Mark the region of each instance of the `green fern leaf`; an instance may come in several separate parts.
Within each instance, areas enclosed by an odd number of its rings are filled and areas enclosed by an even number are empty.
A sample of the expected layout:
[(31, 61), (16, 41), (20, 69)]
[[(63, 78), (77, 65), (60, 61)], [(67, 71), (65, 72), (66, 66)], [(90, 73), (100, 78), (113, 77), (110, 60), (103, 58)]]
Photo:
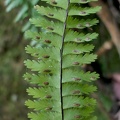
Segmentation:
[(26, 101), (26, 106), (34, 111), (30, 113), (29, 112), (28, 117), (32, 120), (96, 120), (97, 118), (92, 115), (96, 104), (96, 101), (89, 95), (98, 89), (91, 83), (100, 77), (96, 72), (84, 72), (82, 67), (86, 64), (90, 64), (96, 60), (97, 56), (90, 52), (94, 49), (94, 46), (89, 44), (89, 40), (90, 41), (94, 39), (99, 35), (96, 33), (88, 33), (83, 30), (97, 24), (99, 20), (90, 18), (90, 14), (94, 14), (100, 10), (100, 7), (83, 7), (88, 3), (92, 1), (97, 1), (95, 0), (41, 0), (47, 3), (43, 5), (45, 6), (40, 6), (36, 5), (35, 7), (36, 11), (41, 15), (36, 18), (29, 19), (33, 25), (37, 27), (39, 32), (35, 31), (27, 31), (25, 36), (33, 40), (35, 44), (29, 45), (25, 48), (26, 52), (32, 56), (34, 60), (29, 60), (29, 59), (24, 62), (26, 66), (30, 71), (24, 75), (25, 80), (34, 85), (34, 87), (28, 87), (27, 92), (32, 98)]
[(90, 33), (86, 34), (80, 33), (80, 34), (77, 32), (76, 32), (69, 30), (66, 35), (65, 38), (65, 42), (74, 42), (79, 43), (84, 42), (88, 42), (96, 38), (98, 35), (97, 33)]
[(96, 19), (91, 19), (93, 20), (89, 19), (84, 20), (86, 19), (79, 20), (77, 19), (73, 19), (71, 16), (70, 18), (69, 16), (68, 20), (67, 24), (68, 22), (67, 27), (70, 28), (78, 28), (79, 29), (88, 28), (92, 26), (97, 24), (98, 22), (98, 20)]
[(38, 6), (36, 6), (36, 8), (38, 12), (39, 13), (46, 16), (50, 18), (53, 18), (61, 21), (62, 22), (66, 21), (65, 20), (65, 10), (59, 8), (59, 9), (47, 7), (40, 6), (42, 7)]
[(79, 3), (83, 4), (88, 3), (94, 1), (98, 1), (96, 0), (71, 0), (71, 3)]
[(91, 7), (92, 8), (88, 7), (84, 8), (80, 7), (73, 6), (73, 8), (72, 6), (68, 14), (70, 16), (75, 16), (76, 15), (81, 16), (85, 16), (91, 14), (93, 14), (99, 11), (100, 11), (101, 8), (99, 7), (93, 7), (95, 8)]
[(66, 0), (62, 1), (58, 0), (57, 1), (51, 0), (41, 0), (44, 1), (49, 4), (53, 6), (54, 6), (65, 9), (66, 10), (68, 6), (68, 1)]
[(86, 81), (87, 82), (91, 82), (99, 78), (98, 73), (97, 75), (94, 71), (93, 73), (87, 72), (86, 73), (81, 70), (82, 71), (77, 71), (69, 69), (65, 69), (63, 72), (63, 76), (64, 80), (63, 78), (63, 83), (68, 82), (74, 82), (72, 81), (76, 82), (80, 83), (78, 82), (82, 83), (80, 82), (85, 82)]

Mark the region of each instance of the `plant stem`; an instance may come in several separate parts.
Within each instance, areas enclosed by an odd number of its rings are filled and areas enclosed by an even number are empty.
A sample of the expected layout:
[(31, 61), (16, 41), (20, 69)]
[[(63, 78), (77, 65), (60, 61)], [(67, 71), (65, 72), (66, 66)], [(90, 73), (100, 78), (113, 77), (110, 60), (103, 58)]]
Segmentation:
[(61, 67), (60, 80), (60, 88), (61, 102), (61, 110), (62, 116), (62, 120), (64, 120), (64, 116), (63, 103), (63, 99), (62, 94), (63, 90), (62, 83), (62, 71), (63, 73), (62, 69), (63, 59), (63, 54), (64, 42), (66, 30), (67, 24), (66, 25), (68, 15), (69, 9), (70, 0), (68, 0), (68, 6), (66, 10), (66, 18), (64, 24), (64, 31), (62, 39), (62, 44), (60, 52), (61, 64), (60, 62), (61, 66), (60, 69)]

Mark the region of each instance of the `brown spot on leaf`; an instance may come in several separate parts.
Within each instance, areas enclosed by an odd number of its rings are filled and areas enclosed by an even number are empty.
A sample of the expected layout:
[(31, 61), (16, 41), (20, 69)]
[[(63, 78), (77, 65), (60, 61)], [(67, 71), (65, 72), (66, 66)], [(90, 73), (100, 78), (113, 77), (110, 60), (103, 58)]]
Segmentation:
[(47, 27), (47, 29), (53, 31), (55, 29), (51, 27)]
[(49, 99), (53, 97), (51, 95), (47, 95), (47, 96), (45, 97)]
[(55, 15), (51, 13), (47, 14), (52, 17), (53, 16)]
[(44, 85), (49, 85), (49, 82), (44, 82)]
[(75, 103), (74, 106), (75, 107), (79, 107), (81, 105), (79, 103)]
[(76, 90), (72, 92), (74, 93), (72, 94), (80, 94), (80, 90)]
[(73, 65), (79, 65), (81, 63), (78, 62), (74, 62)]
[(87, 13), (85, 11), (81, 11), (80, 14), (84, 14), (83, 15)]
[(49, 58), (51, 56), (46, 55), (44, 56), (42, 57), (44, 58)]
[(36, 39), (40, 39), (40, 37), (38, 36), (36, 36)]
[(52, 109), (52, 107), (50, 107), (46, 108), (47, 111), (51, 111)]
[(80, 115), (76, 115), (75, 117), (74, 115), (74, 118), (79, 119), (80, 117)]
[(52, 42), (49, 40), (45, 40), (46, 43), (50, 44)]
[(51, 3), (56, 5), (58, 3), (54, 0), (52, 1), (53, 2)]
[(43, 71), (46, 72), (48, 73), (52, 71), (48, 69), (47, 69)]
[(82, 79), (78, 78), (72, 78), (76, 81), (80, 81)]

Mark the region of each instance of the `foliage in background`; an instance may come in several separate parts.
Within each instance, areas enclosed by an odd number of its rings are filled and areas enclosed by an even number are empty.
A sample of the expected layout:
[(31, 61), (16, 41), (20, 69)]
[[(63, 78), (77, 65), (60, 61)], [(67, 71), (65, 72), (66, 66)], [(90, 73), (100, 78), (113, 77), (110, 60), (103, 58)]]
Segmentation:
[(19, 23), (15, 24), (14, 22), (13, 24), (13, 19), (18, 11), (16, 9), (9, 13), (6, 13), (4, 4), (3, 2), (5, 1), (0, 1), (0, 120), (27, 120), (27, 110), (25, 106), (24, 105), (25, 100), (27, 97), (25, 90), (26, 91), (27, 84), (25, 82), (22, 77), (25, 70), (23, 63), (24, 59), (27, 57), (24, 50), (25, 47), (27, 42), (24, 40), (23, 35), (20, 31), (23, 24)]
[(27, 30), (30, 26), (30, 21), (29, 23), (28, 18), (35, 16), (36, 16), (36, 14), (33, 8), (33, 6), (37, 4), (39, 1), (40, 0), (5, 0), (5, 4), (7, 7), (6, 6), (6, 11), (9, 12), (14, 9), (19, 8), (19, 10), (16, 16), (14, 21), (16, 22), (20, 21), (24, 21), (25, 24), (24, 25), (22, 29), (22, 31), (23, 31)]

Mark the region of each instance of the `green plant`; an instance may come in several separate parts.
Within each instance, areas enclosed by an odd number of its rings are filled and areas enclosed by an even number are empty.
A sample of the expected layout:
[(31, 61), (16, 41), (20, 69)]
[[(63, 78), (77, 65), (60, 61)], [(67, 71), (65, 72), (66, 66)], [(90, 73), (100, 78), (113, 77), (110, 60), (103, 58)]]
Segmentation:
[(32, 100), (28, 100), (25, 104), (30, 108), (35, 110), (27, 115), (33, 120), (90, 120), (94, 120), (98, 119), (91, 113), (93, 113), (96, 102), (90, 95), (92, 92), (96, 91), (96, 87), (92, 85), (92, 81), (96, 80), (99, 76), (94, 72), (83, 72), (83, 65), (88, 64), (96, 60), (96, 55), (90, 52), (93, 50), (94, 46), (88, 43), (99, 35), (95, 33), (85, 33), (86, 29), (83, 34), (83, 29), (89, 28), (99, 22), (95, 19), (88, 19), (90, 16), (90, 14), (93, 14), (100, 10), (100, 7), (94, 7), (96, 8), (89, 7), (85, 7), (88, 3), (96, 0), (41, 0), (47, 3), (42, 6), (34, 6), (40, 15), (36, 18), (30, 19), (31, 23), (38, 27), (40, 32), (28, 31), (26, 32), (26, 36), (36, 41), (36, 43), (32, 46), (26, 46), (26, 52), (33, 56), (33, 60), (26, 60), (25, 65), (31, 70), (23, 76), (24, 78), (34, 85), (34, 86), (27, 89), (28, 94), (35, 98)]
[(14, 21), (16, 22), (21, 21), (25, 20), (24, 21), (24, 23), (25, 23), (22, 29), (22, 31), (24, 31), (28, 29), (28, 27), (29, 29), (31, 24), (27, 21), (29, 20), (26, 21), (26, 18), (33, 17), (37, 16), (36, 15), (35, 10), (34, 12), (33, 6), (39, 2), (39, 0), (5, 0), (6, 10), (7, 12), (11, 12), (10, 11), (16, 8), (19, 8), (20, 9), (16, 16)]

